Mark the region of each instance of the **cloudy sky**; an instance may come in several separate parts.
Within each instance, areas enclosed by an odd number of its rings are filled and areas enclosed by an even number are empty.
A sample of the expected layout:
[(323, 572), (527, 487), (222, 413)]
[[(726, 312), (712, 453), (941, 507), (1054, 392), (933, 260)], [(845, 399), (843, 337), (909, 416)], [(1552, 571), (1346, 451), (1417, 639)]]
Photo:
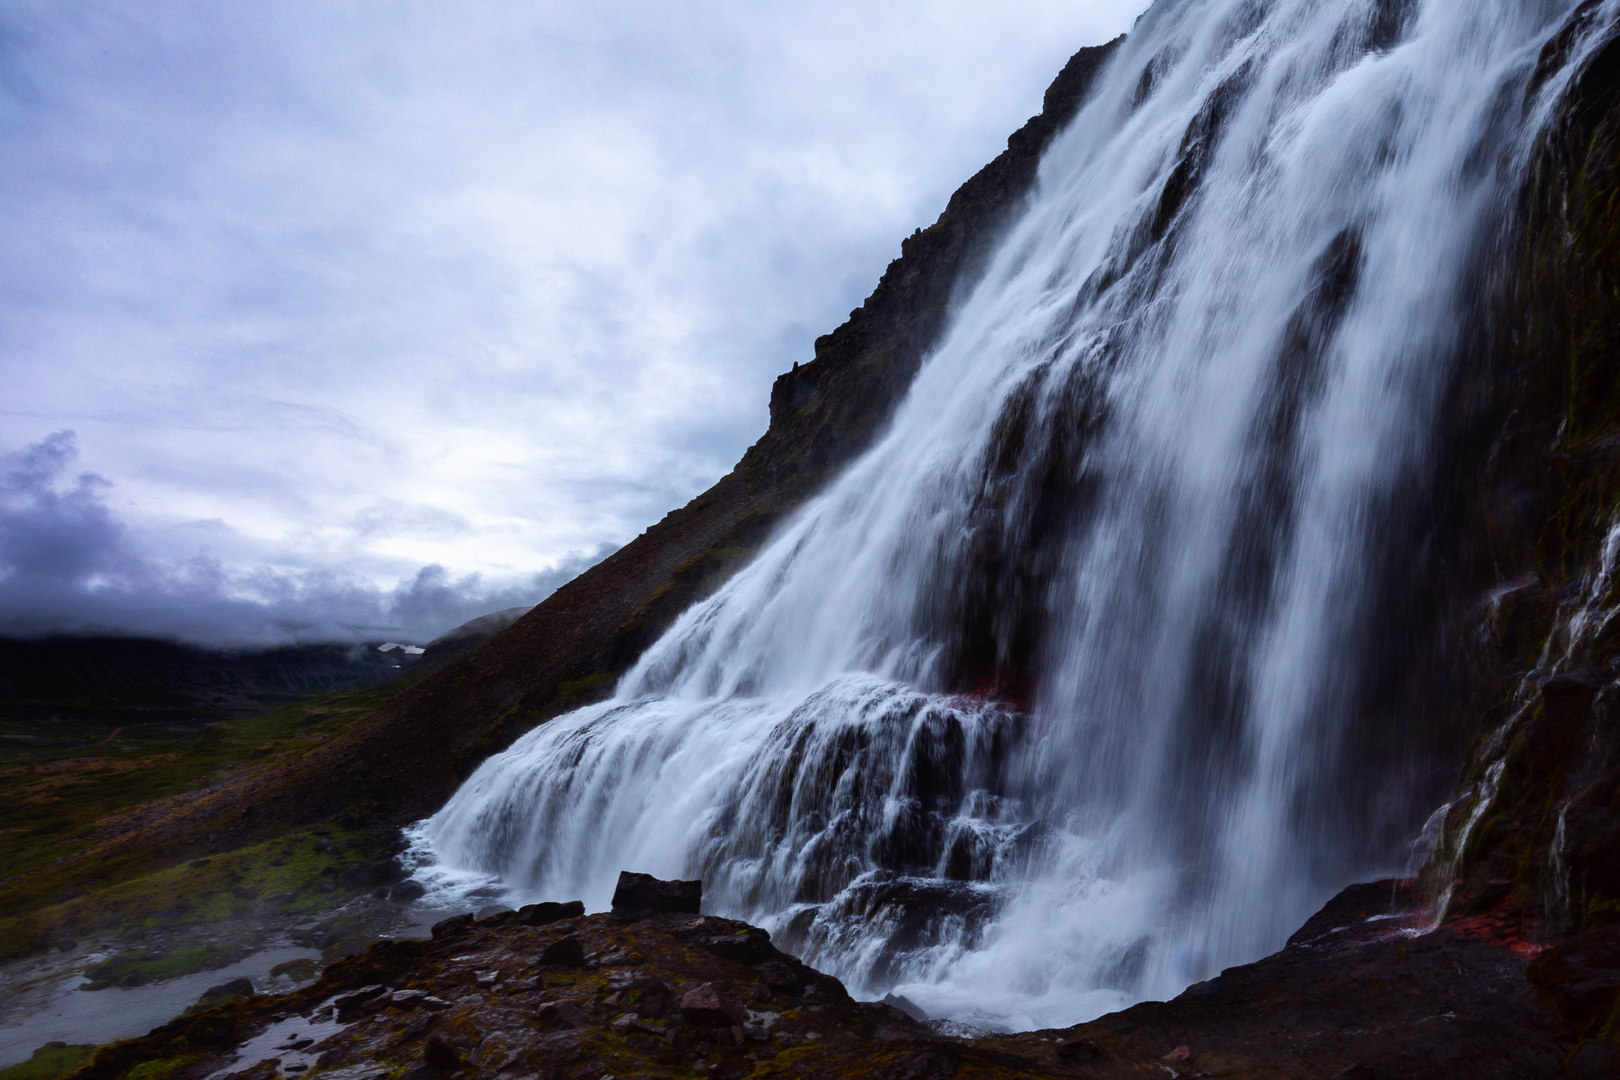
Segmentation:
[(7, 0), (0, 11), (0, 634), (115, 630), (221, 643), (429, 636), (481, 611), (532, 601), (718, 479), (765, 428), (769, 384), (865, 297), (906, 233), (935, 219), (952, 189), (1000, 150), (1070, 53), (1125, 31), (1146, 0), (670, 2), (330, 0), (261, 4), (200, 0)]

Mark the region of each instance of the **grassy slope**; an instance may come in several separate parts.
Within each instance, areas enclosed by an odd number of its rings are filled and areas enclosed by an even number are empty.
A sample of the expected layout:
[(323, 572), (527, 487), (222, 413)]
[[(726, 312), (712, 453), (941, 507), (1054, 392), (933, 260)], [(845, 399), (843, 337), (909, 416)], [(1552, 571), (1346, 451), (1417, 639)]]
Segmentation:
[(128, 726), (122, 713), (90, 711), (64, 718), (48, 728), (53, 745), (0, 744), (0, 845), (8, 872), (0, 885), (0, 959), (31, 951), (41, 943), (114, 927), (226, 916), (281, 892), (298, 894), (284, 905), (316, 908), (330, 903), (330, 896), (312, 891), (345, 856), (344, 847), (366, 846), (364, 830), (334, 822), (317, 835), (312, 830), (275, 836), (193, 867), (187, 859), (152, 860), (137, 853), (103, 852), (107, 841), (144, 826), (197, 795), (259, 769), (287, 767), (418, 681), (420, 674), (409, 673), (384, 686), (327, 693), (259, 716), (208, 722), (199, 733), (178, 732), (164, 725)]

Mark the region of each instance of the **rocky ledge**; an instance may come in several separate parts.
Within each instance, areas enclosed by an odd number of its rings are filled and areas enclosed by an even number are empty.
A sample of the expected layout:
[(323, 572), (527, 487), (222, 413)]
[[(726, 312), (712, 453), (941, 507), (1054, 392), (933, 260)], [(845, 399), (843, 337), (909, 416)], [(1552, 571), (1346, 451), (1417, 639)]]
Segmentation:
[(1613, 1077), (1620, 1060), (1609, 1040), (1620, 981), (1620, 949), (1581, 941), (1540, 952), (1505, 932), (1511, 917), (1425, 932), (1409, 912), (1410, 890), (1398, 881), (1351, 887), (1306, 924), (1283, 951), (1191, 988), (1170, 1002), (1144, 1004), (1068, 1029), (962, 1038), (895, 1005), (854, 1001), (839, 981), (774, 948), (767, 932), (738, 921), (697, 914), (697, 883), (661, 883), (627, 874), (614, 912), (587, 916), (578, 901), (460, 916), (434, 926), (432, 940), (386, 941), (328, 966), (317, 982), (290, 994), (244, 996), (195, 1011), (144, 1036), (100, 1048), (74, 1080), (274, 1080), (320, 1076), (334, 1080), (604, 1080), (609, 1077), (863, 1077), (928, 1080), (962, 1077), (1247, 1077), (1355, 1080), (1449, 1078)]

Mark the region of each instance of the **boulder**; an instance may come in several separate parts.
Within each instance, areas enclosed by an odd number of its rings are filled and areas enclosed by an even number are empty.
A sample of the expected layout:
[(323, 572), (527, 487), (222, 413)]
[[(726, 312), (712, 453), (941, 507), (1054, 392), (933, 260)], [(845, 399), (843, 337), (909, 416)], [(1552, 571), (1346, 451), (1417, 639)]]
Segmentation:
[(746, 1008), (738, 1001), (724, 994), (712, 983), (706, 983), (683, 995), (680, 1004), (681, 1015), (689, 1023), (695, 1026), (720, 1027), (742, 1026), (748, 1019)]
[(407, 880), (394, 886), (390, 892), (390, 898), (396, 901), (407, 902), (416, 900), (423, 896), (426, 890), (420, 882), (413, 880)]
[(316, 963), (309, 959), (301, 958), (278, 964), (271, 968), (269, 973), (272, 977), (279, 976), (285, 976), (294, 980), (303, 981), (315, 978), (319, 974), (319, 969)]
[(758, 928), (751, 928), (741, 932), (715, 935), (702, 941), (701, 947), (712, 954), (731, 961), (751, 966), (760, 965), (777, 957), (777, 952), (771, 944), (768, 932)]
[(589, 1015), (582, 1003), (570, 998), (540, 1004), (535, 1014), (536, 1019), (543, 1027), (558, 1028), (577, 1028), (586, 1026), (589, 1022)]
[(1605, 1027), (1620, 1009), (1620, 928), (1604, 928), (1584, 935), (1543, 952), (1531, 961), (1526, 970), (1527, 979), (1547, 1003), (1557, 1010), (1569, 1031), (1578, 1036), (1590, 1036)]
[(434, 940), (457, 935), (474, 924), (474, 917), (470, 912), (443, 920), (431, 926), (431, 935)]
[(338, 1014), (345, 1014), (357, 1009), (365, 1002), (387, 993), (387, 988), (380, 984), (371, 984), (337, 996), (333, 1000), (333, 1005)]
[(457, 1049), (437, 1035), (429, 1035), (423, 1046), (422, 1060), (433, 1068), (448, 1072), (457, 1069), (461, 1063), (461, 1056)]
[(496, 904), (482, 907), (474, 915), (476, 922), (483, 922), (496, 919), (509, 915), (516, 916), (516, 911), (508, 905)]
[(342, 887), (353, 890), (364, 890), (392, 884), (405, 877), (405, 870), (394, 858), (372, 863), (365, 863), (345, 868), (338, 875), (338, 882)]
[(552, 943), (541, 953), (540, 964), (547, 966), (582, 968), (585, 964), (585, 956), (583, 946), (579, 938), (573, 936), (569, 936)]
[(544, 902), (523, 906), (518, 909), (518, 923), (530, 926), (541, 926), (571, 918), (583, 917), (585, 911), (583, 902), (577, 900), (564, 903), (554, 902)]
[(702, 884), (701, 880), (683, 881), (658, 879), (649, 874), (621, 871), (612, 901), (612, 913), (617, 916), (633, 918), (662, 913), (681, 913), (698, 914), (701, 906)]
[(771, 990), (782, 993), (796, 994), (803, 990), (805, 982), (805, 974), (803, 970), (791, 964), (778, 960), (769, 960), (760, 966), (760, 981)]
[(252, 996), (255, 992), (251, 981), (245, 978), (238, 978), (206, 989), (198, 1000), (198, 1005), (218, 1003), (227, 999)]

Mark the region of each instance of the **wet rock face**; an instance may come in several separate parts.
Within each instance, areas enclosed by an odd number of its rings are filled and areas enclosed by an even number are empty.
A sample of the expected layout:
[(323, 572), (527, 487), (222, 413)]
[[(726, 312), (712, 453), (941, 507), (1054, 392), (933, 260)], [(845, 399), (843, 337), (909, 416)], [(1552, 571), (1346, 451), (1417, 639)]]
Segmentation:
[[(1452, 912), (1471, 919), (1507, 901), (1524, 912), (1530, 938), (1550, 943), (1620, 923), (1620, 711), (1613, 705), (1620, 669), (1610, 546), (1620, 499), (1620, 290), (1620, 29), (1602, 4), (1574, 4), (1539, 58), (1529, 91), (1568, 75), (1556, 119), (1543, 129), (1491, 277), (1480, 357), (1459, 380), (1459, 390), (1489, 407), (1473, 407), (1460, 395), (1447, 415), (1477, 418), (1474, 461), (1456, 473), (1448, 497), (1459, 509), (1459, 528), (1480, 553), (1466, 558), (1488, 569), (1480, 590), (1495, 589), (1480, 627), (1486, 647), (1471, 681), (1482, 694), (1477, 742), (1453, 796), (1438, 859), (1426, 871), (1433, 893), (1449, 891)], [(1608, 19), (1602, 43), (1581, 63), (1577, 43)]]
[[(1374, 932), (1379, 928), (1375, 922), (1414, 915), (1424, 906), (1424, 901), (1412, 880), (1389, 880), (1351, 885), (1340, 892), (1288, 939), (1287, 945), (1291, 947), (1321, 942), (1334, 935)], [(1412, 926), (1413, 920), (1407, 919), (1400, 923), (1384, 926), (1384, 930)]]
[(513, 913), (480, 921), (464, 916), (440, 923), (432, 941), (385, 942), (329, 966), (319, 981), (289, 995), (249, 997), (174, 1021), (145, 1037), (103, 1047), (75, 1080), (291, 1080), (309, 1071), (340, 1080), (597, 1080), (602, 1077), (832, 1078), (1092, 1077), (1398, 1078), (1402, 1079), (1612, 1077), (1610, 1046), (1590, 1033), (1610, 1021), (1620, 981), (1620, 944), (1607, 938), (1543, 954), (1532, 963), (1489, 937), (1444, 930), (1424, 934), (1404, 907), (1408, 883), (1384, 882), (1348, 889), (1314, 917), (1285, 951), (1191, 988), (1173, 1001), (1144, 1004), (1075, 1028), (971, 1039), (952, 1037), (907, 1004), (853, 1002), (837, 980), (776, 949), (764, 931), (734, 920), (665, 911), (635, 919), (583, 914), (531, 927)]

